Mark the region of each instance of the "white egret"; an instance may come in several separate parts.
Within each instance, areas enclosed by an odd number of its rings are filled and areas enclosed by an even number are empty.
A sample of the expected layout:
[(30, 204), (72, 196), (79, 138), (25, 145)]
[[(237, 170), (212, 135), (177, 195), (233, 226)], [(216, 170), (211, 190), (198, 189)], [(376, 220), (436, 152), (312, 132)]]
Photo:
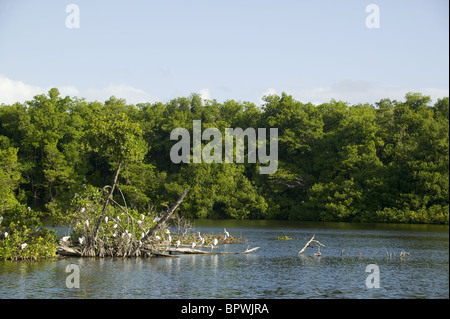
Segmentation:
[(21, 245), (21, 249), (24, 249), (27, 245), (27, 243), (24, 243)]
[(7, 238), (8, 234), (8, 232), (5, 232), (4, 234), (4, 238)]
[(225, 228), (224, 229), (225, 238), (224, 239), (228, 238), (226, 237), (231, 238), (230, 234), (227, 232)]
[(127, 237), (131, 238), (131, 234), (127, 231), (129, 230), (125, 230), (124, 234), (123, 232), (122, 234), (122, 238), (126, 236), (129, 236)]
[(214, 248), (214, 247), (213, 243), (210, 244), (211, 250), (211, 252)]
[(31, 211), (31, 207), (27, 207), (27, 211), (30, 212)]
[(140, 226), (142, 224), (142, 220), (138, 220), (137, 222)]
[(168, 238), (169, 243), (171, 243), (172, 239), (171, 235), (169, 233)]
[(193, 250), (195, 248), (196, 244), (195, 242), (192, 242), (191, 246)]
[(64, 236), (63, 238), (62, 236), (61, 242), (66, 243), (70, 238), (70, 236)]
[(200, 232), (198, 232), (198, 236), (201, 243), (201, 245), (203, 245), (205, 241), (206, 240), (202, 237)]
[(176, 248), (178, 248), (179, 247), (181, 243), (180, 240), (177, 240), (176, 243)]
[(89, 220), (86, 220), (85, 223), (88, 228), (89, 226)]
[(82, 213), (86, 212), (85, 211), (85, 208), (83, 206), (80, 211)]
[(216, 246), (217, 246), (218, 242), (218, 240), (216, 237), (213, 242), (213, 245)]
[(113, 227), (113, 229), (116, 229), (118, 226), (118, 224), (115, 224)]
[(0, 216), (0, 224), (3, 220), (3, 216)]
[(156, 235), (155, 234), (155, 238), (158, 240), (162, 239), (161, 238), (160, 236)]
[(78, 240), (80, 244), (81, 245), (82, 245), (84, 241), (84, 237), (80, 238), (78, 238)]
[(105, 222), (107, 223), (109, 218), (108, 217), (107, 215), (105, 218)]

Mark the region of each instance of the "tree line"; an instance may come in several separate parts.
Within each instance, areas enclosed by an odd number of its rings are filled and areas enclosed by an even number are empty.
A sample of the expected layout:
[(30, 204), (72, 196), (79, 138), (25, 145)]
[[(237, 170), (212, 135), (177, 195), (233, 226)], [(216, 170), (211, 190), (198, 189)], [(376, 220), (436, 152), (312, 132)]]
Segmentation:
[[(30, 101), (0, 106), (0, 216), (26, 214), (28, 206), (34, 212), (62, 217), (70, 215), (74, 200), (87, 189), (110, 186), (115, 176), (121, 192), (115, 199), (142, 213), (166, 207), (175, 201), (184, 189), (188, 189), (188, 195), (178, 209), (187, 218), (279, 219), (329, 221), (424, 223), (449, 224), (449, 98), (445, 97), (432, 104), (430, 97), (417, 93), (408, 93), (403, 101), (383, 99), (374, 104), (351, 104), (335, 100), (317, 105), (301, 102), (286, 94), (265, 96), (261, 107), (249, 102), (204, 100), (197, 94), (173, 99), (168, 102), (143, 103), (131, 105), (124, 100), (113, 96), (105, 102), (91, 101), (76, 97), (60, 96), (58, 89), (53, 88), (47, 94), (37, 95)], [(194, 120), (201, 120), (203, 128), (217, 128), (222, 132), (227, 128), (278, 128), (278, 168), (274, 174), (259, 174), (260, 163), (172, 163), (169, 152), (176, 141), (170, 139), (171, 130), (184, 127), (192, 133)]]

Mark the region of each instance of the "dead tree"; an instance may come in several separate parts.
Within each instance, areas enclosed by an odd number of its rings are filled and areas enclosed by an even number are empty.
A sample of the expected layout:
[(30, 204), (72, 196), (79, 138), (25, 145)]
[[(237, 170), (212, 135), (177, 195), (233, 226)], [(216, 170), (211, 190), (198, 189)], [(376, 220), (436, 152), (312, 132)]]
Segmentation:
[(315, 243), (317, 248), (317, 253), (315, 255), (319, 256), (323, 253), (320, 252), (320, 247), (325, 247), (325, 245), (324, 245), (318, 241), (314, 239), (315, 237), (315, 233), (312, 237), (306, 244), (298, 253), (298, 254), (302, 254), (308, 246), (309, 247), (314, 247), (310, 244)]
[[(149, 231), (147, 233), (141, 240), (141, 241), (144, 245), (148, 239), (153, 237), (160, 226), (164, 225), (165, 223), (181, 203), (187, 194), (187, 189), (185, 189), (178, 199), (167, 211), (158, 221), (154, 227)], [(134, 255), (139, 248), (140, 247), (136, 247), (136, 248), (133, 253)]]

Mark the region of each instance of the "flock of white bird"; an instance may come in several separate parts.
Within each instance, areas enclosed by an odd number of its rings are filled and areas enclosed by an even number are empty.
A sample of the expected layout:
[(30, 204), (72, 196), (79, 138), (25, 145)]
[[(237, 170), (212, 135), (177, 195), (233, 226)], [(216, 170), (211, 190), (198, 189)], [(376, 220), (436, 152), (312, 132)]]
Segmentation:
[[(218, 239), (214, 237), (214, 240), (209, 244), (211, 251), (218, 246)], [(201, 232), (197, 232), (199, 241), (201, 245), (205, 245), (205, 238), (201, 236)], [(168, 236), (168, 240), (169, 244), (173, 243), (169, 228), (164, 231)], [(70, 236), (65, 236), (61, 238), (61, 243), (66, 244), (70, 241)], [(228, 231), (224, 227), (224, 236), (223, 241), (231, 237)], [(82, 245), (85, 241), (85, 236), (78, 238), (79, 245)], [(176, 248), (180, 247), (182, 241), (178, 240), (175, 243)], [(194, 249), (196, 245), (195, 237), (191, 244), (191, 248)], [(127, 229), (122, 235), (124, 238), (126, 235), (131, 236)], [(161, 240), (161, 236), (155, 235), (156, 240)], [(87, 219), (84, 224), (88, 227), (89, 226), (89, 222)], [(116, 223), (112, 228), (116, 229), (118, 225)], [(108, 217), (105, 217), (105, 221), (108, 222)], [(116, 233), (114, 233), (112, 237), (116, 237)], [(144, 218), (143, 214), (141, 218)], [(7, 236), (7, 232), (5, 236)], [(2, 218), (0, 221), (1, 222)]]
[[(205, 238), (198, 231), (198, 238), (201, 246), (205, 244)], [(218, 239), (214, 237), (214, 240), (209, 245), (212, 251), (218, 244)], [(65, 236), (61, 238), (61, 244), (66, 244), (70, 241), (70, 236)], [(173, 243), (169, 228), (164, 231), (168, 236), (168, 240), (169, 244)], [(223, 241), (231, 237), (228, 231), (224, 227), (224, 236)], [(78, 238), (79, 244), (82, 245), (85, 241), (85, 236)], [(131, 234), (126, 230), (122, 233), (122, 237), (128, 236), (131, 237)], [(190, 247), (193, 249), (197, 246), (196, 242), (195, 237)], [(180, 247), (182, 241), (177, 240), (175, 244), (176, 248)], [(20, 248), (24, 249), (27, 245), (27, 243), (23, 243)], [(6, 231), (3, 235), (4, 238), (8, 237), (9, 234)], [(85, 223), (86, 227), (89, 227), (89, 220), (86, 220)], [(155, 235), (156, 240), (161, 240), (161, 236)], [(117, 224), (113, 225), (113, 229), (115, 229), (119, 226)], [(3, 220), (3, 216), (0, 216), (0, 224)], [(108, 222), (108, 216), (105, 217), (105, 222)], [(86, 210), (82, 207), (81, 211), (82, 213)], [(159, 218), (155, 218), (154, 221), (157, 222)], [(112, 237), (116, 237), (116, 233), (114, 233)], [(142, 219), (144, 219), (144, 215), (141, 215)], [(118, 216), (116, 218), (120, 220)], [(141, 236), (144, 237), (144, 234)]]
[[(5, 231), (3, 234), (3, 238), (6, 239), (9, 235), (9, 233)], [(21, 249), (23, 249), (28, 245), (27, 243), (23, 243), (22, 245), (21, 243)], [(3, 222), (4, 218), (3, 216), (0, 216), (0, 225)]]

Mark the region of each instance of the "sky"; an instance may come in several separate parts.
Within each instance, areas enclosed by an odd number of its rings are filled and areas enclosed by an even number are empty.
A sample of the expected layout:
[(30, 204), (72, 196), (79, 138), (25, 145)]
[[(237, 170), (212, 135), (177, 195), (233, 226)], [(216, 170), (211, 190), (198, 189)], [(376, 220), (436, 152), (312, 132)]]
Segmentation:
[[(91, 101), (106, 101), (111, 95), (126, 99), (129, 104), (148, 102), (166, 102), (177, 97), (187, 97), (193, 93), (199, 93), (205, 99), (248, 101), (260, 105), (263, 95), (287, 93), (302, 102), (323, 103), (335, 99), (353, 104), (377, 102), (384, 98), (403, 100), (407, 92), (419, 92), (432, 97), (433, 101), (449, 95), (449, 0), (343, 0), (339, 1), (265, 0), (170, 0), (162, 1), (9, 0), (0, 0), (0, 103), (8, 104), (30, 100), (37, 94), (47, 93), (50, 88), (57, 87), (63, 96), (76, 96)], [(369, 4), (375, 4), (379, 11), (365, 10)]]

